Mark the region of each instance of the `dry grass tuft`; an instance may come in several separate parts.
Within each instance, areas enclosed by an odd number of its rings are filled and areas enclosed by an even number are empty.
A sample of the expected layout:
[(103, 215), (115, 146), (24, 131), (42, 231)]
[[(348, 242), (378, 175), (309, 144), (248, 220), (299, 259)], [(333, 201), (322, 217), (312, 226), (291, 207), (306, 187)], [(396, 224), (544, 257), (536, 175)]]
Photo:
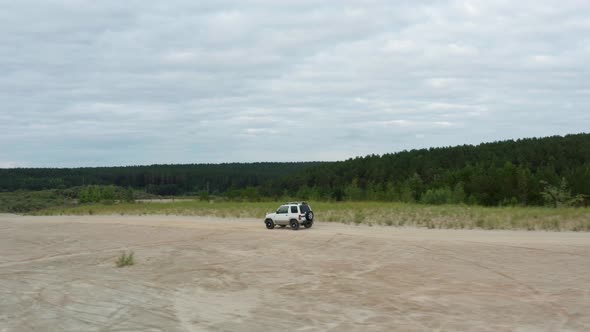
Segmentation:
[(132, 251), (128, 253), (123, 252), (119, 257), (116, 262), (116, 266), (120, 268), (120, 267), (131, 266), (135, 264), (134, 259), (134, 252)]

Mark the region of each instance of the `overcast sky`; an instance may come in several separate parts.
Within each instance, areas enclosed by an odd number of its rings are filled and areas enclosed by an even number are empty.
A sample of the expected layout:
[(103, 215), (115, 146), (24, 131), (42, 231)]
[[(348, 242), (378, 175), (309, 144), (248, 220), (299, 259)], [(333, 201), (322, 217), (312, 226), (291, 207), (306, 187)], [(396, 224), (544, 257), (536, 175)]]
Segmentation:
[(590, 2), (586, 0), (417, 1), (269, 0), (162, 1), (80, 0), (0, 1), (0, 167), (55, 167), (168, 163), (339, 160), (361, 155), (525, 137), (590, 132)]

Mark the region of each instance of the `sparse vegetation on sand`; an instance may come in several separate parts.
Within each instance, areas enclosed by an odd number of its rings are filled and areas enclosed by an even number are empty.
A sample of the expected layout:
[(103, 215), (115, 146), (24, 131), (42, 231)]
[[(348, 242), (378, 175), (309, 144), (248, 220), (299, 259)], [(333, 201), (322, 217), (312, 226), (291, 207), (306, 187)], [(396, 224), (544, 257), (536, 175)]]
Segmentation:
[[(562, 231), (590, 231), (590, 208), (508, 207), (488, 207), (461, 205), (433, 205), (373, 202), (311, 202), (319, 222), (341, 222), (345, 223), (398, 226), (406, 226), (451, 229), (512, 229)], [(209, 216), (227, 218), (262, 218), (264, 214), (274, 210), (281, 202), (246, 202), (214, 201), (206, 202), (195, 200), (170, 202), (165, 204), (148, 202), (142, 203), (102, 204), (84, 205), (68, 208), (53, 208), (36, 212), (37, 215), (107, 215), (111, 214), (124, 215), (182, 215)]]
[(116, 266), (119, 267), (131, 266), (135, 264), (134, 257), (134, 252), (132, 251), (128, 253), (124, 252), (120, 255), (116, 262)]

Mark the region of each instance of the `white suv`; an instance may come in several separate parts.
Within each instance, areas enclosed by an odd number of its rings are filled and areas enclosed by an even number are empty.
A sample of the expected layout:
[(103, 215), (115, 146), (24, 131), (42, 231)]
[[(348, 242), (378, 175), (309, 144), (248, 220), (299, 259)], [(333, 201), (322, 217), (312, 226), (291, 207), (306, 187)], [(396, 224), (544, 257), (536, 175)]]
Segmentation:
[(266, 215), (265, 220), (266, 227), (269, 229), (273, 229), (278, 224), (282, 229), (288, 225), (294, 230), (298, 230), (301, 224), (306, 228), (312, 227), (314, 219), (314, 215), (310, 205), (306, 202), (289, 202), (279, 207), (275, 213), (270, 213)]

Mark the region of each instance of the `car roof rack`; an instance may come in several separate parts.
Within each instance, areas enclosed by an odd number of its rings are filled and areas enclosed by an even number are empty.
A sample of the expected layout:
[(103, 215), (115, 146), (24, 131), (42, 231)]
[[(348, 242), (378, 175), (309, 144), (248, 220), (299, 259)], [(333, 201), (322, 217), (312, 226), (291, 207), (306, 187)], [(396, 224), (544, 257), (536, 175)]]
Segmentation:
[(288, 202), (284, 204), (299, 204), (308, 205), (308, 203), (304, 201), (301, 201), (297, 202)]

